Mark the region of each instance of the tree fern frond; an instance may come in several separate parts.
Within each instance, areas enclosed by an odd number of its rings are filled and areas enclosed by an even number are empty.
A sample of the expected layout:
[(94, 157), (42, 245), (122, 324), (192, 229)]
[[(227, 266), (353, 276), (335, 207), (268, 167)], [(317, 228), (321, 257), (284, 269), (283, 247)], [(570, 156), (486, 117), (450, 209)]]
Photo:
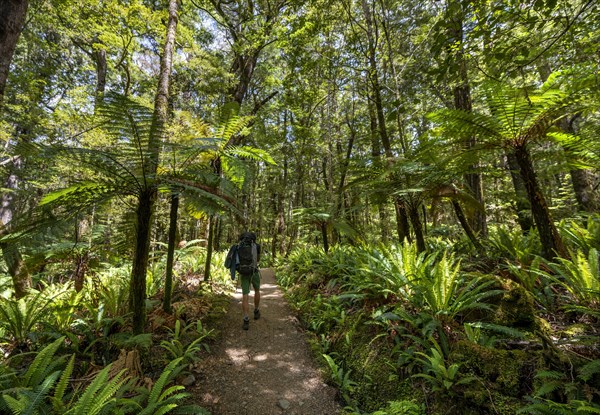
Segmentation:
[(255, 161), (261, 161), (271, 165), (276, 165), (276, 163), (269, 153), (263, 150), (257, 148), (244, 146), (242, 147), (229, 147), (225, 150), (227, 155), (236, 156), (241, 158), (250, 160)]

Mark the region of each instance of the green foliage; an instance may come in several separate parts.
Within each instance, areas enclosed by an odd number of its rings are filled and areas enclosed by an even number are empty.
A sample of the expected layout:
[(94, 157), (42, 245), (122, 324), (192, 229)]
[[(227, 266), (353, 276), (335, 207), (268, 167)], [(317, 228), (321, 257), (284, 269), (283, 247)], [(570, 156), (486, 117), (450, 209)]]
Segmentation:
[(439, 345), (434, 342), (436, 347), (430, 349), (430, 354), (417, 352), (416, 360), (422, 364), (423, 368), (423, 373), (414, 374), (413, 377), (423, 379), (430, 385), (432, 392), (440, 392), (451, 396), (457, 393), (457, 388), (461, 385), (465, 385), (475, 381), (477, 379), (473, 376), (465, 376), (459, 372), (460, 365), (458, 363), (448, 364)]
[(514, 338), (524, 338), (525, 334), (515, 328), (484, 322), (476, 322), (474, 323), (465, 323), (464, 326), (465, 334), (468, 340), (479, 345), (486, 347), (494, 347), (494, 346), (498, 339), (493, 336), (488, 336), (488, 332), (500, 334)]
[(574, 220), (562, 221), (561, 225), (559, 228), (565, 242), (571, 246), (573, 251), (579, 251), (588, 256), (590, 250), (593, 249), (600, 250), (600, 222), (597, 217), (590, 216), (585, 223), (581, 224), (581, 222)]
[(97, 374), (91, 384), (87, 386), (77, 401), (73, 403), (65, 413), (65, 415), (87, 414), (94, 415), (109, 412), (117, 403), (115, 395), (127, 380), (124, 376), (125, 370), (123, 370), (111, 378), (109, 376), (111, 365), (108, 365)]
[(139, 395), (130, 400), (126, 401), (129, 410), (139, 415), (160, 415), (168, 413), (179, 414), (190, 414), (209, 415), (208, 411), (196, 405), (180, 405), (190, 395), (183, 392), (184, 387), (177, 385), (168, 386), (174, 378), (181, 370), (185, 359), (179, 358), (172, 361), (166, 366), (158, 379), (154, 384), (151, 389), (141, 388), (138, 391)]
[(523, 235), (522, 231), (516, 228), (510, 229), (502, 227), (498, 227), (491, 230), (487, 242), (492, 250), (490, 256), (495, 257), (506, 258), (521, 264), (531, 264), (533, 260), (538, 256), (541, 251), (541, 246), (534, 230), (530, 231), (527, 235)]
[(350, 404), (352, 401), (351, 395), (354, 389), (358, 384), (351, 379), (351, 370), (344, 369), (344, 367), (339, 365), (330, 355), (324, 354), (321, 356), (323, 356), (328, 366), (330, 371), (330, 375), (333, 382), (338, 388), (342, 397), (346, 403)]
[(558, 277), (553, 279), (563, 286), (573, 296), (576, 301), (582, 305), (594, 308), (600, 307), (600, 279), (599, 256), (598, 252), (595, 248), (591, 248), (587, 256), (582, 252), (576, 252), (572, 253), (573, 259), (569, 259), (557, 258), (558, 263), (549, 263), (549, 265)]
[(47, 298), (44, 292), (38, 292), (32, 291), (27, 296), (17, 300), (15, 299), (0, 298), (0, 325), (5, 331), (5, 335), (4, 340), (14, 342), (22, 347), (26, 346), (29, 340), (31, 335), (39, 324), (48, 319), (48, 312), (52, 299)]
[[(181, 320), (176, 320), (174, 329), (171, 332), (171, 338), (161, 341), (161, 347), (168, 353), (167, 360), (182, 359), (182, 364), (186, 364), (198, 361), (197, 353), (203, 349), (208, 350), (208, 345), (203, 342), (212, 335), (213, 330), (208, 330), (204, 328), (200, 320), (182, 327)], [(195, 332), (189, 333), (191, 328), (195, 328)], [(187, 341), (190, 336), (195, 339)]]
[(437, 316), (443, 315), (454, 318), (461, 314), (476, 310), (492, 310), (492, 305), (485, 303), (486, 299), (502, 294), (502, 290), (491, 289), (497, 282), (486, 276), (477, 276), (470, 279), (459, 278), (460, 264), (454, 264), (452, 258), (447, 259), (445, 255), (432, 267), (429, 277), (418, 281), (418, 290), (423, 297), (427, 309)]
[(412, 401), (390, 401), (386, 409), (374, 412), (370, 415), (421, 415), (425, 414), (425, 409), (423, 405), (420, 405)]

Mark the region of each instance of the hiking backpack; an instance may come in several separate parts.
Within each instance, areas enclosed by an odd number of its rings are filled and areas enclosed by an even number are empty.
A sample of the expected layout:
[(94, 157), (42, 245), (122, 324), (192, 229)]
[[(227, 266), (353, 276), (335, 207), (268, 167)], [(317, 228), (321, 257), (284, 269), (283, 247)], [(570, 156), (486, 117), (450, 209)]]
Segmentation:
[(257, 245), (255, 241), (256, 239), (255, 235), (247, 232), (243, 234), (238, 245), (237, 251), (239, 262), (237, 269), (240, 274), (247, 275), (252, 274), (257, 271), (258, 253)]

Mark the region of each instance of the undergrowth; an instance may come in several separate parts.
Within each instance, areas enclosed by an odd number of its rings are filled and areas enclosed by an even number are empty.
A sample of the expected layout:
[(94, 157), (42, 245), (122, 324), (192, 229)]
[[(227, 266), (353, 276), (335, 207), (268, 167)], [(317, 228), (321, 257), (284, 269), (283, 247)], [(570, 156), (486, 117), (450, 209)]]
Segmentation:
[[(578, 224), (564, 224), (561, 230), (570, 234), (572, 259), (550, 262), (538, 257), (529, 237), (499, 229), (490, 239), (493, 257), (483, 261), (488, 269), (477, 271), (477, 263), (454, 256), (444, 247), (419, 254), (413, 245), (393, 246), (333, 247), (327, 254), (318, 248), (298, 249), (279, 263), (277, 274), (289, 300), (311, 336), (315, 354), (320, 358), (332, 384), (336, 386), (349, 414), (509, 414), (600, 413), (600, 318), (597, 232), (591, 234)], [(489, 263), (496, 264), (490, 272)]]

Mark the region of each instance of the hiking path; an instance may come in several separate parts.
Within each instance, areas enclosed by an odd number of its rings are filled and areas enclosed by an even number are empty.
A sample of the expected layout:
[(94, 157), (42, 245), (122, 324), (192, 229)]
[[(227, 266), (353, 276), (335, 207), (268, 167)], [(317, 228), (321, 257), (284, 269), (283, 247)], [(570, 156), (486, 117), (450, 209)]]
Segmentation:
[[(209, 354), (196, 369), (198, 380), (192, 391), (197, 403), (205, 407), (214, 415), (337, 415), (341, 413), (341, 408), (336, 400), (336, 390), (325, 384), (307, 342), (280, 289), (276, 284), (274, 272), (269, 268), (261, 269), (261, 300), (260, 304), (261, 318), (257, 320), (250, 319), (250, 328), (246, 331), (242, 330), (241, 291), (239, 284), (218, 329), (220, 333)], [(253, 305), (253, 290), (250, 294), (250, 310)]]

